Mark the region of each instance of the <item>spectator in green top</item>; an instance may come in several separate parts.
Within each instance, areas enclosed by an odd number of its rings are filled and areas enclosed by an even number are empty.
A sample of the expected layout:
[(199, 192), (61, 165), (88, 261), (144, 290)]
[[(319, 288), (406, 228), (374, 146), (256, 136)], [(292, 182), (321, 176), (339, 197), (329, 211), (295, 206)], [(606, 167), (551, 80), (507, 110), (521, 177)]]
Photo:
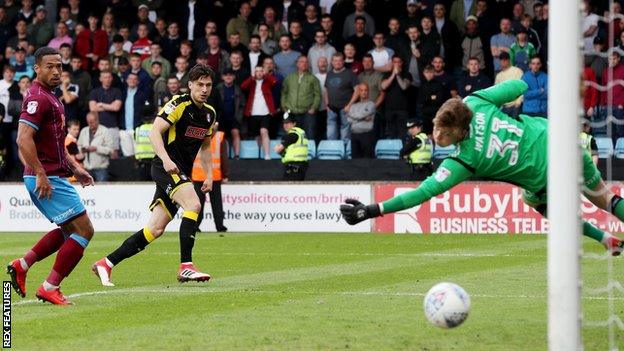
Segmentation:
[(290, 111), (291, 117), (293, 117), (298, 125), (302, 126), (306, 134), (312, 138), (315, 134), (316, 118), (316, 112), (321, 100), (321, 90), (319, 81), (314, 75), (310, 73), (308, 58), (302, 55), (296, 60), (296, 71), (288, 75), (282, 84), (281, 105), (283, 111)]
[(245, 1), (240, 4), (239, 12), (239, 16), (235, 18), (231, 18), (226, 27), (226, 32), (228, 36), (234, 33), (238, 33), (240, 36), (240, 42), (246, 46), (248, 45), (253, 28), (249, 18), (252, 10), (249, 1)]
[(39, 5), (36, 9), (36, 13), (32, 23), (28, 25), (27, 29), (27, 33), (29, 37), (34, 43), (36, 49), (46, 45), (49, 41), (53, 38), (55, 30), (54, 25), (46, 19), (47, 11), (43, 5)]
[(537, 54), (537, 52), (533, 44), (528, 41), (528, 35), (527, 31), (523, 26), (516, 34), (516, 42), (511, 45), (510, 49), (510, 53), (511, 61), (512, 65), (517, 67), (523, 70), (523, 71), (527, 71), (529, 68), (530, 59)]

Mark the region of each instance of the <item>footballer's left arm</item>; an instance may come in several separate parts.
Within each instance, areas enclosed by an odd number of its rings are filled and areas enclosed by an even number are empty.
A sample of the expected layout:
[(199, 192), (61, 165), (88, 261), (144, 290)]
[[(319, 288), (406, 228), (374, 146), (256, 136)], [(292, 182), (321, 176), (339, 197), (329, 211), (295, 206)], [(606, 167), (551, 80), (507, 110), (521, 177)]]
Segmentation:
[(499, 107), (507, 103), (514, 101), (519, 97), (523, 95), (530, 95), (527, 83), (522, 80), (519, 79), (515, 80), (509, 80), (498, 84), (491, 87), (474, 92), (468, 97), (477, 97), (493, 104)]
[(212, 190), (212, 181), (213, 183), (212, 174), (212, 164), (211, 141), (214, 134), (211, 134), (205, 138), (201, 146), (200, 153), (200, 162), (206, 177), (201, 187), (201, 191), (205, 193)]

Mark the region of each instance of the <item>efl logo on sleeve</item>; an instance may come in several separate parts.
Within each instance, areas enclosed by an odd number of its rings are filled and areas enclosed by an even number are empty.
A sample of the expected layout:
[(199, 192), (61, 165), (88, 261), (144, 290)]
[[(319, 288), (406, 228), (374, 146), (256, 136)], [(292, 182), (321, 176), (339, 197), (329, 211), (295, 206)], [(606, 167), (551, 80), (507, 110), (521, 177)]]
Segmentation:
[(3, 281), (3, 329), (3, 338), (2, 349), (11, 348), (11, 281)]
[(439, 167), (436, 171), (436, 172), (434, 176), (435, 180), (440, 183), (447, 179), (451, 174), (451, 171), (444, 167)]

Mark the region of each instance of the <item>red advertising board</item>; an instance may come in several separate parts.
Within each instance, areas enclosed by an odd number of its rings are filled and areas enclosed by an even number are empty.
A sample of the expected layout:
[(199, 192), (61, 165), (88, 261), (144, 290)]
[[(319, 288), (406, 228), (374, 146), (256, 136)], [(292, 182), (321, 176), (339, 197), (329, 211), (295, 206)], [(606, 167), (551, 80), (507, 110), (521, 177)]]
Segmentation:
[[(433, 234), (444, 233), (452, 234), (467, 233), (531, 234), (547, 232), (549, 222), (523, 202), (520, 188), (505, 183), (489, 182), (466, 182), (416, 207), (376, 218), (373, 230), (377, 232), (394, 233), (429, 233)], [(582, 210), (584, 218), (604, 230), (615, 233), (624, 232), (624, 224), (613, 216), (597, 208), (583, 198)], [(376, 202), (380, 202), (414, 189), (418, 183), (392, 183), (374, 185), (374, 197)], [(619, 195), (624, 187), (618, 183), (608, 183), (612, 190)]]

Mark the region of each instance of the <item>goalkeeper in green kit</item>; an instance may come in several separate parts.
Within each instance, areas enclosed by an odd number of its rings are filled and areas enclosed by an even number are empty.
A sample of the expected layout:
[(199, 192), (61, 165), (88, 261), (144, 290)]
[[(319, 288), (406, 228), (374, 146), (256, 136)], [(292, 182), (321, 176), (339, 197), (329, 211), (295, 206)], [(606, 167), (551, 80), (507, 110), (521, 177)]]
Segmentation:
[[(500, 106), (515, 100), (527, 90), (527, 84), (520, 80), (509, 80), (487, 89), (477, 91), (462, 100), (450, 99), (441, 106), (434, 119), (433, 139), (438, 146), (456, 145), (456, 151), (441, 163), (434, 174), (421, 183), (418, 188), (378, 204), (365, 205), (351, 198), (339, 208), (345, 220), (352, 225), (371, 218), (399, 211), (416, 206), (446, 191), (473, 176), (480, 178), (510, 183), (523, 188), (523, 200), (543, 215), (547, 216), (547, 119), (522, 115), (515, 119), (500, 111)], [(583, 149), (583, 173), (586, 198), (599, 208), (610, 212), (624, 221), (624, 200), (607, 188), (587, 151)], [(624, 241), (584, 221), (583, 234), (600, 242), (614, 256), (620, 255), (624, 247)]]

